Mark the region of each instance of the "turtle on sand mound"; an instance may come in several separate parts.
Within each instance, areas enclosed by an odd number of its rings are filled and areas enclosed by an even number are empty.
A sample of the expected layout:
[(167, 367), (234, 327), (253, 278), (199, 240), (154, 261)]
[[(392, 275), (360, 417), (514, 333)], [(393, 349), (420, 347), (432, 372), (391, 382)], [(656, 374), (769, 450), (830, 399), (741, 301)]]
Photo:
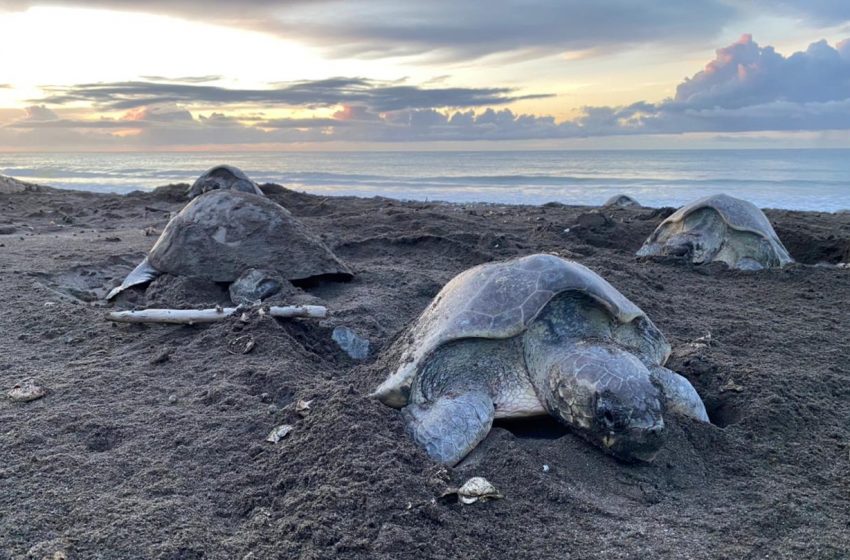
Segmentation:
[(219, 165), (208, 170), (199, 177), (188, 190), (186, 195), (190, 200), (195, 198), (200, 195), (213, 190), (232, 190), (256, 194), (263, 197), (263, 193), (259, 188), (256, 183), (249, 178), (246, 174), (236, 167), (228, 165)]
[(622, 460), (652, 460), (663, 442), (665, 409), (708, 422), (705, 407), (692, 385), (683, 377), (663, 367), (671, 349), (663, 335), (638, 307), (587, 267), (555, 256), (540, 254), (477, 266), (454, 277), (391, 349), (390, 359), (398, 358), (398, 367), (372, 395), (391, 407), (401, 408), (413, 439), (435, 460), (451, 465), (461, 460), (487, 435), (494, 419), (550, 414), (583, 437)]
[[(125, 279), (122, 284), (108, 294), (107, 299), (111, 299), (127, 288), (149, 282), (160, 274), (197, 277), (216, 282), (234, 282), (252, 269), (266, 269), (273, 280), (274, 272), (290, 282), (324, 278), (339, 280), (350, 280), (353, 274), (341, 260), (286, 209), (266, 197), (232, 190), (214, 190), (192, 200), (167, 225), (148, 255)], [(260, 293), (264, 293), (264, 279), (260, 277), (252, 279), (247, 274), (243, 280), (257, 283)]]
[(603, 204), (602, 208), (640, 208), (641, 204), (633, 198), (624, 194), (619, 194), (611, 197)]
[(752, 203), (723, 194), (703, 198), (682, 207), (659, 225), (636, 254), (638, 258), (653, 257), (673, 257), (685, 259), (695, 264), (702, 264), (720, 260), (733, 268), (745, 270), (759, 270), (765, 268), (783, 266), (793, 262), (764, 213)]

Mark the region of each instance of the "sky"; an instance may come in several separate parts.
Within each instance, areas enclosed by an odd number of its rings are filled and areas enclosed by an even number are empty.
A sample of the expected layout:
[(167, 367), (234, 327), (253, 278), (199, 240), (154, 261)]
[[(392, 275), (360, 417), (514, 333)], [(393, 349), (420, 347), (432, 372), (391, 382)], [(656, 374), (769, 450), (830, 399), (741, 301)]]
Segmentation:
[(737, 147), (850, 147), (850, 2), (827, 0), (593, 0), (489, 0), (485, 2), (372, 0), (163, 0), (146, 2), (138, 0), (0, 0), (0, 151), (52, 151), (498, 149)]

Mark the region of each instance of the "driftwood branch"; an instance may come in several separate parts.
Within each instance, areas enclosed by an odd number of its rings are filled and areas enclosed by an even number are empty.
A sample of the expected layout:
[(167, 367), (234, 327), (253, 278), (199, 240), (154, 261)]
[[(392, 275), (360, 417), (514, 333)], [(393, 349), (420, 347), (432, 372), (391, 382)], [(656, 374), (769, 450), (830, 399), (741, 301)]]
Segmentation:
[[(232, 307), (220, 308), (191, 310), (171, 309), (151, 309), (132, 311), (115, 311), (107, 314), (107, 320), (116, 322), (135, 323), (162, 323), (185, 324), (205, 323), (223, 320), (239, 311), (243, 311), (243, 308)], [(322, 306), (308, 305), (301, 306), (276, 306), (260, 308), (260, 313), (279, 318), (323, 318), (327, 316), (327, 308)]]

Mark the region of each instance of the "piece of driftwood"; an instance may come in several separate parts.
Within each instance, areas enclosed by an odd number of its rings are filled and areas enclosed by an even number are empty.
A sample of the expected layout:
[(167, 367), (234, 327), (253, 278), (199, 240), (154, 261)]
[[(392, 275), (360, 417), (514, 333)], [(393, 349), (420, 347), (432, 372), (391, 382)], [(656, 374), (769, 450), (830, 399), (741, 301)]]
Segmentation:
[[(107, 320), (116, 322), (135, 323), (160, 323), (189, 324), (213, 322), (222, 320), (232, 315), (238, 311), (244, 311), (244, 308), (232, 307), (219, 308), (190, 310), (176, 309), (150, 309), (131, 311), (114, 311), (107, 314)], [(283, 318), (326, 318), (328, 309), (324, 306), (304, 305), (302, 306), (273, 306), (260, 308), (260, 313), (274, 317)]]

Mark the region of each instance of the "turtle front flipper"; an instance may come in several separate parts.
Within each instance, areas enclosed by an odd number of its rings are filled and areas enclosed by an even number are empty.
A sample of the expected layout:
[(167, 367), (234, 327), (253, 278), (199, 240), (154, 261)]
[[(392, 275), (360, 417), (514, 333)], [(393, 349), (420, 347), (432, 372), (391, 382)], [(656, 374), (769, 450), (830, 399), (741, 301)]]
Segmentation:
[(111, 300), (120, 293), (130, 287), (147, 283), (158, 277), (162, 273), (151, 265), (147, 257), (143, 261), (133, 269), (119, 286), (110, 291), (106, 298), (107, 300)]
[(454, 395), (444, 395), (430, 402), (422, 404), (410, 404), (402, 409), (402, 413), (407, 423), (407, 429), (417, 443), (435, 460), (450, 466), (454, 465), (462, 459), (484, 439), (490, 431), (495, 414), (492, 398), (484, 391), (470, 391)]
[(672, 370), (659, 366), (650, 368), (651, 379), (659, 385), (664, 395), (667, 409), (703, 422), (710, 422), (704, 403), (695, 389), (687, 379)]

